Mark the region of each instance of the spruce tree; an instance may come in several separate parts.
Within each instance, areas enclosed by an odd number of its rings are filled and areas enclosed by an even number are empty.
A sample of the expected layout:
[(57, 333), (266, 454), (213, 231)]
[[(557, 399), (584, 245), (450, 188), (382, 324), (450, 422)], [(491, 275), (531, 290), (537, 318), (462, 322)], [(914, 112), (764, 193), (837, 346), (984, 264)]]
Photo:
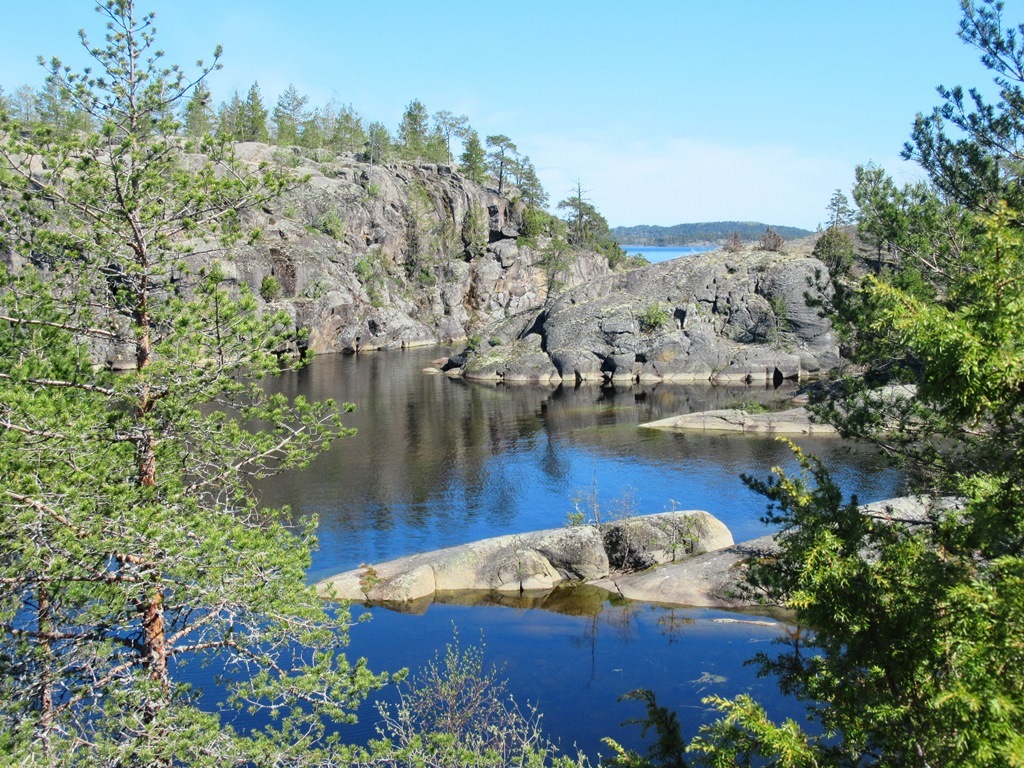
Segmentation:
[(262, 96), (258, 82), (254, 82), (248, 91), (246, 99), (242, 104), (239, 119), (239, 133), (234, 137), (239, 141), (266, 142), (269, 138), (267, 123), (268, 112), (263, 103)]

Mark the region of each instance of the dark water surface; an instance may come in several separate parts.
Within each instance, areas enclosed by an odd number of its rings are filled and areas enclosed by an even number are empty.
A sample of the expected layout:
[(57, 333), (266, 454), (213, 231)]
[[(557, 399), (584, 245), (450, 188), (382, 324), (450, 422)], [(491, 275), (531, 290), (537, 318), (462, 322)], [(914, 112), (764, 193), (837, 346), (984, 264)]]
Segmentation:
[[(338, 442), (306, 471), (275, 478), (261, 489), (266, 504), (290, 504), (298, 515), (318, 515), (320, 544), (309, 573), (311, 581), (361, 565), (492, 536), (564, 525), (576, 497), (596, 491), (602, 516), (652, 513), (671, 508), (709, 510), (729, 526), (738, 541), (766, 533), (759, 520), (766, 503), (742, 484), (739, 474), (766, 475), (772, 467), (797, 468), (787, 447), (771, 439), (733, 435), (675, 434), (636, 427), (640, 423), (692, 411), (725, 407), (752, 400), (781, 407), (793, 390), (699, 385), (558, 388), (478, 385), (421, 372), (449, 350), (430, 349), (323, 357), (303, 371), (276, 379), (271, 388), (293, 395), (352, 402), (358, 407), (345, 421), (359, 433)], [(562, 613), (485, 605), (432, 605), (424, 615), (407, 615), (375, 608), (372, 621), (353, 627), (349, 654), (368, 656), (373, 669), (417, 668), (451, 639), (454, 625), (464, 642), (478, 642), (482, 631), (489, 660), (504, 666), (515, 698), (541, 707), (548, 732), (567, 743), (577, 742), (592, 755), (600, 751), (599, 737), (607, 735), (636, 746), (639, 730), (620, 728), (620, 721), (643, 714), (638, 703), (615, 703), (618, 696), (639, 686), (656, 690), (660, 702), (677, 708), (689, 734), (704, 717), (701, 696), (752, 692), (771, 699), (774, 716), (795, 716), (800, 709), (775, 697), (772, 682), (759, 680), (743, 661), (767, 646), (783, 627), (749, 622), (755, 617), (716, 611), (671, 609), (639, 604), (613, 605), (598, 597), (577, 595), (563, 602)], [(865, 502), (896, 495), (900, 479), (871, 456), (828, 439), (798, 439), (799, 446), (822, 457), (847, 492), (855, 492)], [(373, 712), (368, 708), (351, 738), (372, 734)]]

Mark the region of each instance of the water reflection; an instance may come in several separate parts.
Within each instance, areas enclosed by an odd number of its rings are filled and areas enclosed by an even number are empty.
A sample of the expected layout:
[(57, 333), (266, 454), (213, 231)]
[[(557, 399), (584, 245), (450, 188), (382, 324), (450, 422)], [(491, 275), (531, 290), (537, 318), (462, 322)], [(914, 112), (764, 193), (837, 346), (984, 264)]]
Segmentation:
[[(375, 608), (371, 622), (353, 627), (351, 655), (367, 655), (372, 659), (387, 659), (390, 667), (419, 668), (452, 638), (455, 627), (461, 643), (483, 642), (487, 664), (498, 664), (509, 683), (509, 691), (518, 702), (535, 704), (543, 714), (545, 730), (568, 745), (574, 742), (592, 757), (603, 751), (601, 737), (610, 736), (631, 748), (642, 748), (640, 729), (620, 727), (623, 721), (643, 713), (632, 704), (618, 702), (623, 693), (639, 688), (654, 690), (659, 703), (679, 712), (685, 735), (691, 736), (714, 715), (700, 700), (711, 693), (727, 697), (747, 692), (766, 704), (770, 717), (804, 719), (799, 703), (780, 698), (772, 680), (758, 679), (756, 669), (743, 663), (761, 649), (767, 650), (787, 627), (775, 621), (721, 611), (673, 608), (623, 601), (605, 601), (596, 609), (584, 598), (587, 610), (577, 614), (574, 601), (564, 613), (489, 605), (433, 604), (424, 615), (411, 615)], [(373, 735), (374, 706), (368, 703), (360, 712), (360, 723), (345, 737), (362, 740)], [(391, 701), (395, 690), (386, 690), (381, 698)]]
[[(261, 490), (267, 504), (290, 504), (299, 515), (318, 514), (321, 548), (315, 555), (311, 579), (359, 565), (487, 537), (563, 525), (572, 507), (571, 496), (593, 486), (611, 514), (617, 500), (630, 493), (639, 513), (659, 512), (671, 507), (708, 510), (728, 524), (738, 540), (763, 534), (759, 519), (765, 504), (738, 480), (741, 473), (766, 474), (773, 465), (796, 467), (785, 447), (769, 438), (734, 435), (677, 434), (636, 428), (641, 423), (685, 412), (724, 407), (751, 400), (778, 407), (793, 390), (738, 386), (679, 385), (551, 387), (478, 385), (421, 372), (446, 350), (428, 349), (320, 358), (305, 370), (275, 379), (270, 387), (288, 394), (356, 403), (357, 411), (345, 419), (359, 434), (340, 441), (305, 472), (285, 474), (263, 484)], [(803, 448), (823, 456), (845, 486), (869, 501), (894, 495), (899, 479), (865, 454), (852, 454), (836, 440), (801, 439)]]

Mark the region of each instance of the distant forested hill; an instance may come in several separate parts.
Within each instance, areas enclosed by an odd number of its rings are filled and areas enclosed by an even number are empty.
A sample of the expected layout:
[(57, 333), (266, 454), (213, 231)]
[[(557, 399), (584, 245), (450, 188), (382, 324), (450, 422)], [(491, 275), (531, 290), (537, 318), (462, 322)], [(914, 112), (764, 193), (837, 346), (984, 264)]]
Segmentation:
[[(710, 243), (723, 243), (736, 231), (744, 241), (758, 241), (769, 225), (758, 222), (723, 221), (719, 222), (685, 223), (672, 226), (643, 225), (610, 228), (612, 237), (621, 244), (655, 246), (680, 246)], [(788, 240), (801, 238), (814, 234), (809, 230), (793, 227), (771, 225), (772, 229)]]

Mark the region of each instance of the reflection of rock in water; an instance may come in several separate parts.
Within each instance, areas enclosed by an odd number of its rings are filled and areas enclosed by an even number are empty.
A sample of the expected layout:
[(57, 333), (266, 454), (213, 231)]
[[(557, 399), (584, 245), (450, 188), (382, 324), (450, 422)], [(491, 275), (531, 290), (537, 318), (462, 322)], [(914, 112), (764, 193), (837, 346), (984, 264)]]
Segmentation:
[(580, 583), (575, 583), (546, 590), (530, 590), (519, 593), (506, 593), (489, 590), (438, 591), (431, 596), (404, 602), (380, 602), (373, 605), (406, 614), (419, 615), (425, 614), (431, 604), (468, 606), (475, 607), (502, 607), (518, 609), (537, 609), (570, 616), (595, 616), (603, 612), (606, 606), (622, 606), (630, 602), (603, 589)]

